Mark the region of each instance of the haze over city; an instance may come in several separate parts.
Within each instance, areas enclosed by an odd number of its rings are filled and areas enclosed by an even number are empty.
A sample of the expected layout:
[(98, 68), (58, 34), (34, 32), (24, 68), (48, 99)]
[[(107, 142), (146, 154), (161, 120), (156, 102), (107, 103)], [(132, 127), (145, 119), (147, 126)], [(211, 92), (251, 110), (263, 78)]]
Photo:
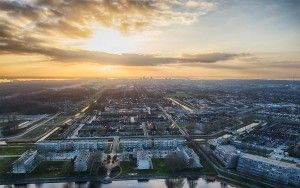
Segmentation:
[(1, 77), (28, 78), (66, 77), (79, 78), (92, 77), (107, 78), (142, 77), (167, 78), (165, 77), (200, 79), (300, 79), (300, 25), (299, 21), (300, 13), (300, 1), (288, 0), (261, 0), (197, 0), (136, 1), (128, 0), (113, 1), (99, 0), (76, 1), (60, 0), (5, 0), (0, 2), (0, 73)]
[(213, 188), (300, 188), (300, 0), (0, 0), (0, 188)]

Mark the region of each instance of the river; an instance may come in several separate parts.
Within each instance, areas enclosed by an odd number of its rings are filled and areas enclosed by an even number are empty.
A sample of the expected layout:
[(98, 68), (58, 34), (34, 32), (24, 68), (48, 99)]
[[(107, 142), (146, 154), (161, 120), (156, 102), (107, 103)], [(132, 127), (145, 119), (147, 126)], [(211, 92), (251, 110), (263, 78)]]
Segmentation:
[(55, 183), (32, 184), (12, 185), (0, 185), (0, 188), (235, 188), (235, 187), (226, 183), (222, 182), (218, 180), (212, 180), (208, 181), (203, 178), (201, 178), (194, 180), (189, 180), (185, 178), (181, 178), (179, 179), (154, 179), (147, 181), (140, 182), (136, 180), (128, 180), (114, 181), (109, 184), (103, 184), (96, 182), (89, 182), (79, 183), (75, 182)]

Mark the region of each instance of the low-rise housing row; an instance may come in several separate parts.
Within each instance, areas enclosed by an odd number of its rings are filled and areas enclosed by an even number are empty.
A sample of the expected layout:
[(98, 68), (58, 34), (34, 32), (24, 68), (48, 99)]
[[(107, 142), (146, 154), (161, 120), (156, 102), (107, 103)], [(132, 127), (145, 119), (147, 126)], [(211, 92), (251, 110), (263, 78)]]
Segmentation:
[(21, 157), (13, 163), (12, 168), (12, 173), (17, 173), (15, 174), (24, 173), (28, 173), (32, 171), (40, 162), (40, 158), (37, 151), (35, 150), (29, 150), (24, 153), (23, 153)]
[(120, 141), (120, 148), (126, 151), (131, 151), (134, 149), (148, 149), (152, 148), (165, 150), (163, 149), (169, 149), (174, 148), (174, 149), (185, 144), (185, 139), (139, 139), (135, 140), (129, 139), (124, 139)]
[(63, 151), (82, 150), (104, 150), (109, 147), (107, 146), (109, 145), (108, 140), (99, 140), (89, 139), (87, 140), (76, 139), (72, 140), (55, 140), (38, 142), (36, 145), (37, 149), (40, 151)]

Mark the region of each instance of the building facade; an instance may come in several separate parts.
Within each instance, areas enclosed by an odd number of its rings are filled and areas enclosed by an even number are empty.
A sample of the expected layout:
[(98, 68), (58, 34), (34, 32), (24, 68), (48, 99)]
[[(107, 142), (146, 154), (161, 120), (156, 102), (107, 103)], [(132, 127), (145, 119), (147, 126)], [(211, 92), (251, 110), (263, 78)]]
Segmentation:
[(88, 151), (80, 151), (78, 155), (76, 157), (74, 161), (74, 171), (77, 172), (83, 172), (88, 170), (90, 166), (91, 162), (91, 153)]
[(284, 162), (263, 157), (255, 155), (249, 154), (242, 154), (239, 159), (237, 167), (237, 171), (245, 174), (249, 174), (254, 175), (258, 177), (265, 178), (285, 184), (300, 185), (300, 168), (298, 167), (294, 164)]
[(19, 159), (14, 162), (12, 166), (12, 173), (18, 174), (21, 173), (28, 173), (32, 171), (40, 162), (40, 158), (37, 151), (35, 150), (29, 150), (22, 154), (22, 155)]

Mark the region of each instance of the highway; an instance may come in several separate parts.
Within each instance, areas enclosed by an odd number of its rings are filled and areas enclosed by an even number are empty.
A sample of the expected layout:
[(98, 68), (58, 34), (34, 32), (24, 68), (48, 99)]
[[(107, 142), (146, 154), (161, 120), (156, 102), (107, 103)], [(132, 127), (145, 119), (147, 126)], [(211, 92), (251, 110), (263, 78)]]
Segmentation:
[[(75, 122), (75, 120), (79, 119), (86, 111), (87, 110), (90, 108), (91, 104), (97, 102), (97, 100), (92, 100), (92, 103), (91, 101), (90, 99), (87, 103), (89, 104), (84, 105), (84, 107), (77, 113), (72, 117), (74, 118), (68, 118), (62, 123), (65, 124)], [(80, 124), (73, 133), (70, 137), (67, 138), (74, 138), (78, 135), (78, 131), (84, 126), (84, 124)], [(48, 137), (60, 128), (58, 127), (56, 127), (53, 129), (38, 141), (46, 139)], [(99, 93), (101, 94), (102, 92), (103, 91), (99, 92), (94, 96), (100, 95), (99, 94)]]
[[(58, 112), (60, 113), (57, 113), (45, 120), (30, 127), (28, 129), (21, 133), (15, 136), (8, 137), (2, 138), (0, 138), (0, 142), (2, 140), (9, 141), (22, 140), (22, 137), (34, 130), (38, 128), (48, 122), (52, 120), (58, 116), (62, 114), (62, 112)], [(69, 118), (64, 121), (64, 123), (68, 123), (73, 121), (75, 119), (80, 118), (82, 114), (84, 114), (86, 110), (90, 107), (91, 103), (90, 101), (87, 105), (82, 108), (79, 112), (74, 115), (74, 119), (70, 118)], [(45, 135), (41, 137), (38, 141), (40, 141), (44, 140), (60, 128), (58, 127), (56, 127), (46, 133), (45, 134)], [(91, 101), (94, 103), (95, 103), (98, 101), (96, 100)]]
[(170, 98), (166, 98), (169, 100), (170, 100), (176, 104), (180, 106), (185, 110), (189, 112), (194, 112), (194, 110), (183, 104), (174, 99)]
[(4, 140), (13, 140), (21, 138), (25, 135), (29, 133), (35, 129), (36, 129), (48, 122), (55, 118), (62, 113), (56, 113), (56, 114), (45, 120), (32, 126), (26, 130), (27, 131), (21, 133), (21, 134), (14, 136), (3, 138), (1, 139)]
[(49, 132), (37, 141), (38, 142), (43, 141), (44, 140), (57, 130), (59, 129), (59, 127), (55, 127), (54, 129)]
[(22, 155), (0, 155), (0, 159), (5, 158), (19, 157)]
[(172, 127), (176, 126), (179, 130), (183, 136), (186, 136), (187, 135), (186, 131), (181, 128), (176, 122), (177, 121), (173, 120), (172, 116), (166, 112), (166, 111), (161, 105), (157, 104), (160, 109), (162, 110), (165, 115), (172, 123), (171, 127)]
[(74, 131), (68, 138), (68, 139), (71, 138), (77, 138), (78, 137), (78, 133), (81, 128), (85, 125), (84, 123), (80, 123)]

